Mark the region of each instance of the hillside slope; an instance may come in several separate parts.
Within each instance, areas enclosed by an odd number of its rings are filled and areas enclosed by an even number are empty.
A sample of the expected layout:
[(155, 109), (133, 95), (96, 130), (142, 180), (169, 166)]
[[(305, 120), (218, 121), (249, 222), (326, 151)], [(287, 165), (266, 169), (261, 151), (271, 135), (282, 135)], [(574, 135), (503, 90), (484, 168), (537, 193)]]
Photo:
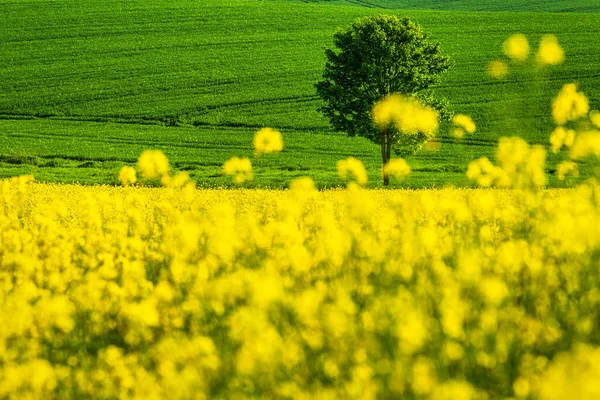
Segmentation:
[(596, 0), (491, 0), (484, 1), (478, 0), (282, 0), (285, 1), (293, 1), (307, 3), (322, 3), (330, 5), (334, 4), (339, 5), (351, 5), (372, 8), (395, 9), (447, 10), (460, 11), (520, 11), (559, 12), (596, 12), (600, 11), (600, 1)]
[[(38, 0), (26, 2), (0, 0), (0, 12), (4, 17), (0, 41), (0, 176), (32, 171), (39, 179), (113, 183), (119, 166), (134, 159), (145, 148), (162, 148), (178, 168), (186, 169), (204, 185), (224, 184), (227, 180), (219, 176), (219, 167), (231, 155), (252, 155), (249, 148), (254, 130), (266, 125), (281, 129), (287, 144), (283, 154), (260, 162), (280, 175), (257, 176), (257, 185), (280, 185), (291, 177), (315, 173), (320, 186), (339, 184), (335, 171), (336, 160), (353, 155), (364, 157), (374, 181), (378, 181), (378, 146), (332, 132), (326, 120), (316, 110), (319, 104), (313, 85), (319, 79), (324, 63), (323, 47), (331, 45), (334, 30), (364, 15), (378, 14), (382, 10), (347, 6), (293, 2), (207, 0), (203, 2), (144, 0), (98, 2), (90, 0)], [(600, 14), (483, 13), (452, 11), (387, 11), (410, 17), (422, 25), (453, 59), (456, 65), (444, 79), (438, 92), (449, 99), (456, 111), (472, 115), (480, 128), (477, 136), (457, 143), (441, 134), (443, 145), (439, 153), (421, 153), (409, 161), (416, 171), (404, 184), (411, 186), (465, 182), (464, 171), (470, 160), (481, 155), (491, 156), (498, 136), (524, 134), (531, 142), (546, 143), (551, 123), (548, 116), (551, 98), (565, 82), (577, 81), (596, 108), (600, 99), (600, 49), (593, 45), (600, 32)], [(488, 62), (500, 55), (501, 42), (509, 35), (520, 31), (528, 36), (534, 49), (542, 34), (555, 33), (566, 50), (567, 63), (541, 75), (524, 73), (500, 82), (491, 80), (484, 71)], [(335, 147), (326, 144), (330, 137), (336, 137)]]

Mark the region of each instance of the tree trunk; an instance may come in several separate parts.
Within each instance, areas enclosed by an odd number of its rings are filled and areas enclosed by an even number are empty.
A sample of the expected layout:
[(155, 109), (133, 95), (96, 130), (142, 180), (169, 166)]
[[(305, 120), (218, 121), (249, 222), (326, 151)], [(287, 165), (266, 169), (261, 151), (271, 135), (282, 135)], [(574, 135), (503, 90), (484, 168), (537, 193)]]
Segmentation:
[[(390, 151), (391, 145), (389, 135), (389, 128), (382, 131), (380, 135), (380, 141), (382, 157), (383, 167), (389, 162), (390, 156)], [(384, 186), (389, 186), (389, 174), (384, 171), (383, 178)]]

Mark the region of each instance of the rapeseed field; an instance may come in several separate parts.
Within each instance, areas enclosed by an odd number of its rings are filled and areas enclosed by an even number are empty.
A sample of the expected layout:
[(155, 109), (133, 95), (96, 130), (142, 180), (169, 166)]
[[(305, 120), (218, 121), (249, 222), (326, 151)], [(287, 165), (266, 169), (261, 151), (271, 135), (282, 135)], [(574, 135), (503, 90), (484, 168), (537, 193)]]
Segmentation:
[(28, 183), (28, 176), (2, 181), (0, 204), (0, 398), (357, 398), (473, 399), (482, 398), (594, 398), (600, 389), (599, 311), (600, 185), (594, 181), (572, 190), (522, 191), (489, 189), (456, 189), (409, 191), (364, 190), (355, 185), (345, 190), (315, 192), (308, 178), (296, 181), (288, 191), (248, 190), (197, 190), (193, 188), (92, 187)]
[[(600, 121), (575, 83), (565, 84), (551, 105), (555, 128), (545, 146), (533, 145), (518, 137), (503, 137), (498, 144), (494, 162), (486, 157), (471, 162), (465, 175), (483, 188), (404, 191), (364, 189), (369, 177), (361, 160), (351, 157), (337, 162), (338, 177), (346, 181), (345, 189), (317, 191), (310, 176), (291, 181), (288, 190), (198, 190), (185, 172), (173, 173), (167, 157), (159, 150), (144, 150), (135, 166), (123, 166), (118, 177), (123, 187), (42, 184), (27, 175), (0, 181), (0, 399), (213, 399), (278, 398), (287, 399), (597, 399), (600, 395), (600, 185), (597, 172), (571, 189), (546, 189), (546, 147), (562, 158), (554, 168), (559, 180), (575, 178), (584, 159), (596, 166), (600, 151)], [(438, 125), (424, 107), (406, 116), (400, 98), (385, 99), (374, 110), (373, 119), (412, 134)], [(275, 157), (285, 147), (280, 132), (272, 128), (258, 131), (253, 142), (255, 157)], [(222, 165), (223, 173), (239, 186), (255, 178), (251, 159), (234, 156)], [(530, 56), (527, 42), (519, 36), (508, 38), (504, 50), (510, 61), (497, 60), (508, 72), (512, 61)], [(458, 114), (453, 121), (455, 138), (477, 134), (476, 124), (469, 116)], [(406, 160), (396, 158), (381, 169), (399, 181), (412, 172)], [(554, 38), (535, 57), (548, 65), (562, 58)]]

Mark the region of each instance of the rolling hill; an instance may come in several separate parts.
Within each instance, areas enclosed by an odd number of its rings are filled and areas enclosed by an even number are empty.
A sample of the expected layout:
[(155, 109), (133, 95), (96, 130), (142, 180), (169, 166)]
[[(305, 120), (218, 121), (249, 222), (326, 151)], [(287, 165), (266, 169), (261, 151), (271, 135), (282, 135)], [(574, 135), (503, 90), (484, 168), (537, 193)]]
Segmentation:
[[(321, 187), (341, 184), (335, 173), (335, 161), (350, 156), (360, 157), (368, 167), (373, 185), (378, 185), (380, 162), (377, 145), (332, 131), (327, 122), (316, 110), (320, 102), (313, 89), (324, 65), (323, 47), (331, 45), (333, 32), (359, 17), (383, 12), (408, 16), (423, 26), (455, 61), (455, 67), (445, 77), (437, 92), (449, 99), (455, 110), (471, 115), (479, 125), (478, 134), (459, 142), (452, 139), (442, 130), (440, 151), (419, 153), (409, 160), (414, 172), (402, 185), (412, 187), (467, 183), (464, 173), (469, 161), (483, 155), (492, 156), (499, 136), (521, 134), (533, 143), (546, 143), (550, 129), (549, 103), (564, 82), (577, 82), (597, 109), (600, 98), (600, 50), (594, 44), (600, 31), (600, 13), (494, 12), (464, 11), (470, 1), (454, 2), (453, 10), (408, 10), (417, 2), (369, 1), (361, 5), (346, 5), (342, 2), (175, 0), (92, 1), (88, 0), (1, 0), (0, 13), (5, 17), (0, 33), (0, 177), (32, 172), (38, 180), (90, 183), (116, 183), (117, 170), (126, 163), (132, 164), (144, 148), (163, 149), (177, 169), (186, 169), (201, 186), (226, 186), (230, 180), (220, 175), (220, 165), (232, 155), (251, 156), (252, 134), (263, 125), (281, 129), (286, 146), (282, 154), (252, 160), (256, 168), (254, 186), (284, 187), (294, 176), (311, 175)], [(566, 52), (566, 64), (542, 72), (514, 64), (507, 80), (495, 81), (487, 76), (486, 65), (501, 54), (501, 43), (510, 33), (526, 33), (534, 50), (542, 34), (555, 33)], [(511, 2), (510, 10), (522, 10), (518, 4), (530, 4), (530, 10), (539, 10), (543, 2)], [(552, 2), (557, 10), (568, 2)], [(428, 1), (429, 8), (443, 2)], [(380, 9), (401, 6), (408, 9)], [(595, 11), (593, 2), (584, 2)]]

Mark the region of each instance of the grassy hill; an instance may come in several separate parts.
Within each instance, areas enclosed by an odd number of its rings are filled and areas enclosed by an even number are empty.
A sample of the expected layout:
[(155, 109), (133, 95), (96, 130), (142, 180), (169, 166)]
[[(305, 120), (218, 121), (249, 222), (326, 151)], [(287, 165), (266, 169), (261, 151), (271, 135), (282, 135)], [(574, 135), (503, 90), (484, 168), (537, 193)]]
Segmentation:
[[(177, 169), (186, 169), (203, 186), (223, 185), (229, 181), (218, 173), (223, 162), (233, 155), (250, 156), (252, 135), (261, 126), (280, 128), (285, 139), (284, 153), (252, 161), (256, 167), (254, 185), (280, 187), (296, 176), (311, 175), (321, 187), (339, 184), (335, 171), (335, 161), (350, 156), (360, 157), (368, 166), (372, 181), (378, 184), (379, 152), (376, 145), (331, 131), (326, 120), (315, 111), (319, 103), (313, 85), (319, 78), (324, 64), (323, 47), (331, 44), (334, 31), (361, 16), (381, 13), (380, 8), (288, 1), (156, 0), (106, 1), (78, 0), (0, 0), (0, 12), (4, 18), (0, 36), (0, 177), (32, 172), (38, 180), (92, 183), (115, 183), (119, 167), (133, 162), (144, 148), (163, 149)], [(408, 160), (415, 171), (403, 184), (412, 187), (466, 183), (464, 172), (469, 161), (483, 155), (492, 156), (498, 136), (521, 134), (534, 143), (545, 143), (552, 125), (548, 115), (551, 98), (565, 82), (577, 81), (597, 109), (600, 98), (600, 50), (594, 44), (600, 31), (600, 13), (537, 13), (393, 10), (384, 12), (407, 16), (420, 23), (453, 59), (457, 65), (446, 76), (438, 92), (449, 99), (456, 111), (471, 114), (480, 127), (477, 136), (458, 142), (441, 132), (442, 147), (437, 153), (423, 152)], [(485, 74), (486, 63), (500, 55), (501, 41), (516, 31), (528, 35), (534, 49), (542, 34), (555, 33), (566, 50), (567, 63), (541, 75), (523, 72), (503, 81), (493, 81)], [(383, 6), (410, 3), (397, 1), (368, 1)]]
[(472, 11), (528, 11), (551, 12), (595, 12), (600, 11), (600, 1), (596, 0), (551, 0), (547, 1), (533, 0), (489, 0), (485, 1), (477, 0), (281, 0), (284, 1), (294, 1), (306, 3), (318, 3), (359, 6), (371, 8), (396, 9), (417, 9), (424, 10), (428, 9), (437, 10)]

